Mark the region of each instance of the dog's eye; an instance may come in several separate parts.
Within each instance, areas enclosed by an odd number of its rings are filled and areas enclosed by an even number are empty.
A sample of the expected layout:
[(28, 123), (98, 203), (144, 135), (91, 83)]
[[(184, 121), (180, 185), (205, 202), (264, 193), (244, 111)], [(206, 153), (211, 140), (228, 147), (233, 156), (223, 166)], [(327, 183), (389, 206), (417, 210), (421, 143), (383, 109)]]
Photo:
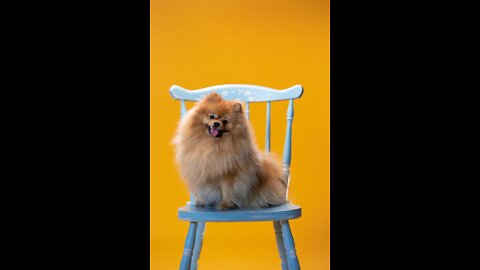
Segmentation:
[(227, 124), (229, 122), (226, 120), (222, 120), (223, 125), (224, 124)]
[(210, 119), (214, 119), (215, 117), (215, 115), (214, 114), (210, 114), (209, 117)]

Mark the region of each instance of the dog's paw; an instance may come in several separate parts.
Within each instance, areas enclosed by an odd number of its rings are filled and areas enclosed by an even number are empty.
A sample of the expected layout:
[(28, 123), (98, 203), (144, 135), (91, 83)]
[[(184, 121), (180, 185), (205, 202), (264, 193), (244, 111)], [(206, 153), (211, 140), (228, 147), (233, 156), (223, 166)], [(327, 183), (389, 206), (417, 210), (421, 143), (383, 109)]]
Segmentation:
[(207, 204), (205, 202), (197, 199), (195, 202), (195, 206), (203, 207)]
[(222, 210), (231, 209), (236, 208), (236, 205), (232, 203), (223, 202), (221, 203), (217, 206), (217, 209)]

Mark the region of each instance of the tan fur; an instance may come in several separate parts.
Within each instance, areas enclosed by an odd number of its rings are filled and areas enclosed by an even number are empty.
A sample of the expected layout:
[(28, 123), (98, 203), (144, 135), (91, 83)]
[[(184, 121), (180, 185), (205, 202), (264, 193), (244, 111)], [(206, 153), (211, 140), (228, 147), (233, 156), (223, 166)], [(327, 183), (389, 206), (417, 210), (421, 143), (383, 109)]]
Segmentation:
[[(284, 203), (286, 196), (286, 182), (283, 178), (282, 166), (274, 156), (259, 151), (255, 144), (252, 128), (244, 115), (241, 102), (225, 100), (219, 95), (214, 92), (208, 95), (186, 114), (180, 122), (178, 127), (177, 134), (173, 141), (176, 147), (176, 160), (180, 167), (181, 174), (197, 201), (197, 204), (215, 206), (221, 209), (240, 207), (254, 208), (265, 207)], [(215, 122), (221, 122), (219, 130), (225, 130), (220, 138), (210, 135), (209, 128)], [(216, 118), (210, 119), (209, 114), (214, 114)], [(228, 123), (223, 125), (222, 121), (227, 119)]]

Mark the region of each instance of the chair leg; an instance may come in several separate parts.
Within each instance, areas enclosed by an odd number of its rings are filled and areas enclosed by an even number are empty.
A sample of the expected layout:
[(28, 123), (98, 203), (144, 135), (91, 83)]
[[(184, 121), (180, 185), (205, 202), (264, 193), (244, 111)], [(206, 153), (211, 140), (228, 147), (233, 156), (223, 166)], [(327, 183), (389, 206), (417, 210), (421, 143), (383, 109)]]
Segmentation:
[(282, 229), (280, 221), (273, 221), (276, 238), (276, 241), (279, 254), (282, 261), (282, 270), (288, 270), (288, 266), (287, 259), (286, 255), (285, 250), (284, 242), (282, 234)]
[(287, 255), (287, 258), (289, 270), (300, 270), (300, 267), (298, 259), (296, 253), (294, 241), (289, 224), (288, 220), (282, 220), (281, 222), (282, 228), (282, 232)]
[(190, 224), (187, 236), (185, 243), (184, 250), (180, 266), (180, 270), (190, 270), (191, 261), (192, 255), (192, 251), (194, 247), (195, 237), (197, 225), (197, 222), (190, 222)]
[(192, 260), (190, 270), (197, 270), (198, 266), (198, 264), (197, 264), (200, 254), (203, 242), (204, 232), (206, 223), (204, 222), (198, 222), (197, 229), (196, 228), (195, 242), (193, 252)]

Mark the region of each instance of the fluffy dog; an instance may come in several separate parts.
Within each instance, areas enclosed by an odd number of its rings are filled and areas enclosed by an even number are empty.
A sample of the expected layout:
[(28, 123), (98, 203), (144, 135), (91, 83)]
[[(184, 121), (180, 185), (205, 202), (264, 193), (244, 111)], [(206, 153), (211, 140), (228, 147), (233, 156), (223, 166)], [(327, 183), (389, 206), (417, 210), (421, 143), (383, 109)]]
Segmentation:
[(195, 196), (197, 205), (206, 206), (214, 206), (220, 209), (226, 209), (239, 207), (252, 208), (266, 207), (285, 203), (287, 185), (280, 162), (272, 155), (259, 151), (255, 143), (252, 129), (244, 114), (241, 102), (224, 100), (219, 94), (212, 92), (196, 104), (181, 120), (178, 126), (177, 133), (173, 141), (176, 149), (176, 160), (179, 165), (181, 174), (190, 190)]

